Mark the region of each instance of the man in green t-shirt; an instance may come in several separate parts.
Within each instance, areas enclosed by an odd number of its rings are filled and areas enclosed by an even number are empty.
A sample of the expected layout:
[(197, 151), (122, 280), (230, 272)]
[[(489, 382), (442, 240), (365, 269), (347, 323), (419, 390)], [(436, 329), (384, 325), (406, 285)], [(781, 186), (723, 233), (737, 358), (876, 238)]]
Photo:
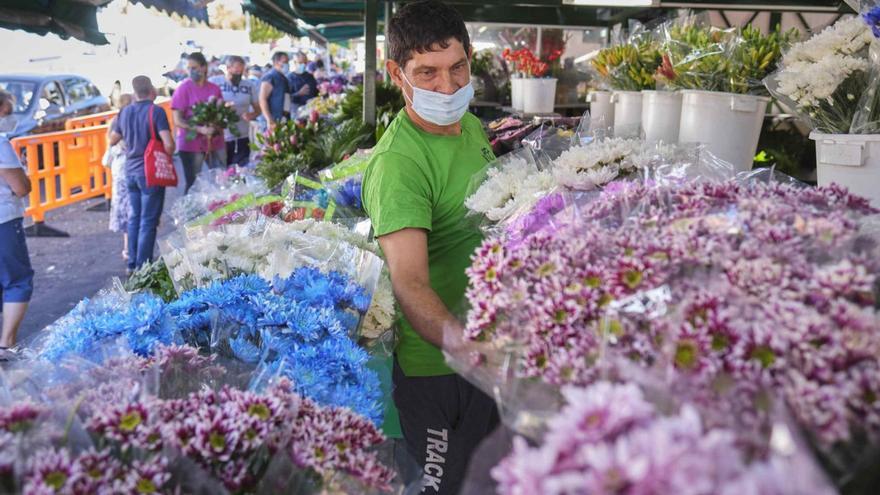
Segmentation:
[(424, 493), (457, 494), (473, 449), (498, 425), (498, 413), (493, 401), (446, 366), (442, 351), (444, 332), (462, 332), (462, 326), (450, 310), (461, 304), (467, 284), (465, 271), (482, 237), (466, 224), (464, 202), (470, 178), (495, 158), (478, 119), (466, 111), (474, 94), (470, 82), (470, 40), (464, 23), (457, 11), (435, 0), (407, 4), (389, 21), (387, 70), (406, 98), (406, 106), (393, 121), (374, 150), (363, 180), (363, 201), (388, 264), (395, 293), (402, 310), (394, 367), (394, 397), (407, 447), (424, 468)]

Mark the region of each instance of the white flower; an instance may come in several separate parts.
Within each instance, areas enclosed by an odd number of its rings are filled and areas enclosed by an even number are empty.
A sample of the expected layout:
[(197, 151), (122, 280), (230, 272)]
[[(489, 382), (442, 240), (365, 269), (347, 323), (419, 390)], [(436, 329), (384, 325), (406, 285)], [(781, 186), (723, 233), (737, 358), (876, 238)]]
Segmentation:
[(812, 63), (800, 62), (784, 68), (778, 75), (778, 91), (787, 96), (800, 107), (805, 108), (818, 106), (822, 101), (830, 101), (837, 88), (854, 72), (868, 70), (869, 62), (865, 59), (848, 56), (831, 56)]
[(363, 284), (376, 284), (371, 305), (364, 319), (362, 337), (376, 338), (392, 327), (395, 316), (394, 297), (388, 272), (377, 257), (379, 250), (378, 244), (357, 233), (332, 223), (305, 220), (289, 224), (278, 221), (269, 221), (259, 230), (247, 224), (226, 226), (211, 232), (189, 231), (182, 245), (163, 254), (176, 287), (185, 290), (194, 288), (190, 285), (202, 286), (241, 274), (253, 273), (271, 281), (275, 276), (286, 277), (298, 268), (305, 266), (315, 267), (323, 271), (338, 271)]
[(490, 168), (487, 172), (487, 177), (474, 194), (465, 200), (465, 206), (473, 212), (485, 215), (487, 219), (496, 222), (506, 219), (515, 213), (534, 204), (542, 195), (554, 187), (555, 183), (551, 174), (538, 170), (535, 164), (521, 157), (511, 157), (500, 167)]
[(873, 37), (869, 27), (857, 16), (842, 20), (828, 27), (808, 40), (794, 45), (783, 57), (782, 63), (784, 67), (800, 62), (813, 63), (831, 57), (854, 55), (866, 50), (872, 41)]
[(577, 190), (590, 190), (614, 180), (622, 172), (630, 172), (644, 162), (645, 158), (640, 156), (645, 150), (645, 142), (636, 139), (613, 138), (571, 148), (563, 153), (554, 161), (552, 169), (554, 177), (559, 184)]

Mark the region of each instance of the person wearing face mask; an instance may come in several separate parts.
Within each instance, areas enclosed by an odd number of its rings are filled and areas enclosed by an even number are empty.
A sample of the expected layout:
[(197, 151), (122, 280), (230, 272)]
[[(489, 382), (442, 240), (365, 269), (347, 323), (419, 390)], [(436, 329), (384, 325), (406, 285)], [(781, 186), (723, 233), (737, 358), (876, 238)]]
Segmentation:
[(252, 81), (243, 78), (245, 70), (245, 60), (238, 56), (230, 56), (227, 60), (227, 75), (214, 77), (211, 81), (220, 88), (224, 101), (231, 103), (241, 120), (236, 124), (237, 136), (229, 128), (225, 131), (224, 136), (226, 144), (227, 166), (237, 165), (244, 166), (248, 164), (250, 155), (249, 140), (249, 123), (259, 116), (259, 98), (256, 85)]
[(295, 67), (288, 76), (288, 82), (291, 94), (292, 112), (293, 116), (297, 114), (296, 110), (304, 105), (311, 99), (318, 95), (318, 85), (316, 79), (306, 69), (307, 56), (300, 51), (296, 56), (297, 63)]
[(270, 131), (274, 130), (276, 124), (284, 118), (285, 95), (289, 94), (289, 86), (287, 76), (289, 69), (289, 58), (286, 52), (275, 52), (272, 57), (272, 68), (263, 74), (260, 85), (259, 103), (264, 123)]
[(187, 62), (189, 77), (177, 88), (172, 98), (172, 107), (175, 126), (177, 130), (177, 143), (184, 170), (186, 191), (188, 192), (205, 163), (211, 168), (226, 167), (226, 146), (222, 131), (212, 126), (195, 126), (196, 137), (190, 140), (187, 139), (187, 134), (192, 127), (188, 122), (192, 115), (192, 109), (195, 104), (208, 101), (223, 99), (220, 88), (207, 80), (208, 64), (202, 53), (195, 52), (188, 55)]
[(394, 291), (402, 312), (393, 363), (394, 397), (407, 450), (418, 460), (424, 469), (423, 493), (457, 494), (470, 458), (477, 445), (498, 425), (499, 417), (494, 401), (447, 366), (442, 351), (445, 333), (462, 334), (462, 325), (449, 309), (457, 307), (464, 298), (470, 257), (482, 241), (480, 233), (468, 227), (464, 202), (471, 178), (495, 158), (479, 120), (467, 111), (474, 92), (471, 85), (469, 62), (472, 52), (468, 32), (459, 12), (437, 0), (408, 3), (389, 20), (387, 71), (405, 96), (406, 104), (374, 148), (362, 182), (362, 199), (389, 268)]
[(24, 205), (22, 201), (31, 191), (31, 183), (23, 166), (10, 143), (4, 134), (14, 130), (17, 123), (13, 111), (15, 99), (9, 92), (0, 89), (0, 303), (0, 321), (2, 321), (2, 334), (0, 334), (0, 360), (7, 360), (14, 352), (10, 350), (15, 344), (18, 329), (25, 316), (33, 290), (33, 280), (34, 272), (31, 266), (23, 226)]

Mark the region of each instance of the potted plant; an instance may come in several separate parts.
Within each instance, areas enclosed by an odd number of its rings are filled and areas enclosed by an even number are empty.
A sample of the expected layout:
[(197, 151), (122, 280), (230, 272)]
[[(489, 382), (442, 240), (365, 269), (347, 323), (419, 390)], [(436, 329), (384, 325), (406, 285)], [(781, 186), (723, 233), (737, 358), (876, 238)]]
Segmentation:
[(880, 208), (880, 95), (880, 70), (870, 55), (872, 45), (877, 45), (874, 35), (880, 35), (880, 29), (873, 34), (871, 29), (877, 27), (880, 16), (880, 7), (874, 7), (859, 17), (842, 20), (803, 42), (795, 44), (784, 56), (779, 71), (766, 79), (765, 84), (772, 94), (809, 124), (813, 131), (809, 137), (816, 141), (817, 163), (817, 179), (820, 186), (835, 182), (871, 199)]
[(520, 77), (511, 77), (512, 93), (512, 104), (513, 108), (527, 114), (552, 113), (555, 101), (557, 78), (544, 78), (550, 68), (550, 64), (559, 59), (562, 53), (558, 50), (553, 51), (545, 62), (536, 57), (531, 50), (524, 48), (516, 51), (505, 49), (503, 56), (506, 60), (512, 63), (512, 72)]
[[(609, 47), (601, 50), (591, 64), (607, 87), (614, 90), (611, 101), (614, 105), (613, 119), (614, 135), (618, 137), (638, 137), (643, 126), (648, 140), (677, 141), (678, 116), (680, 112), (680, 99), (676, 93), (652, 91), (657, 87), (654, 75), (662, 60), (657, 43), (649, 39), (632, 39), (630, 43)], [(644, 120), (643, 115), (649, 118)], [(606, 124), (612, 123), (606, 120)]]
[(761, 80), (775, 70), (783, 49), (798, 35), (794, 30), (784, 33), (778, 28), (765, 35), (753, 26), (723, 30), (701, 25), (694, 16), (672, 21), (665, 31), (666, 37), (662, 49), (662, 63), (657, 72), (658, 81), (670, 88), (682, 90), (682, 106), (679, 130), (679, 143), (700, 143), (716, 156), (742, 171), (751, 169), (767, 106), (770, 100)]

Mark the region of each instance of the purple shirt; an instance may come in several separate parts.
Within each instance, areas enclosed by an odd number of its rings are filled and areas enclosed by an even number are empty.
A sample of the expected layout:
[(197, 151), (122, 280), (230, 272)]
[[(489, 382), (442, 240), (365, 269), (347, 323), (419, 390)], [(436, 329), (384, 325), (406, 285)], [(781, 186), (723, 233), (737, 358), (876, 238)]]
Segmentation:
[[(210, 82), (206, 82), (201, 86), (196, 85), (191, 79), (186, 79), (175, 91), (172, 100), (172, 109), (181, 111), (186, 121), (192, 116), (192, 107), (197, 103), (206, 101), (212, 96), (222, 101), (222, 92), (218, 86)], [(190, 141), (186, 140), (187, 129), (177, 127), (177, 147), (179, 151), (190, 152), (200, 152), (220, 150), (225, 147), (224, 137), (222, 132), (213, 136), (209, 142), (207, 136), (199, 135)]]

